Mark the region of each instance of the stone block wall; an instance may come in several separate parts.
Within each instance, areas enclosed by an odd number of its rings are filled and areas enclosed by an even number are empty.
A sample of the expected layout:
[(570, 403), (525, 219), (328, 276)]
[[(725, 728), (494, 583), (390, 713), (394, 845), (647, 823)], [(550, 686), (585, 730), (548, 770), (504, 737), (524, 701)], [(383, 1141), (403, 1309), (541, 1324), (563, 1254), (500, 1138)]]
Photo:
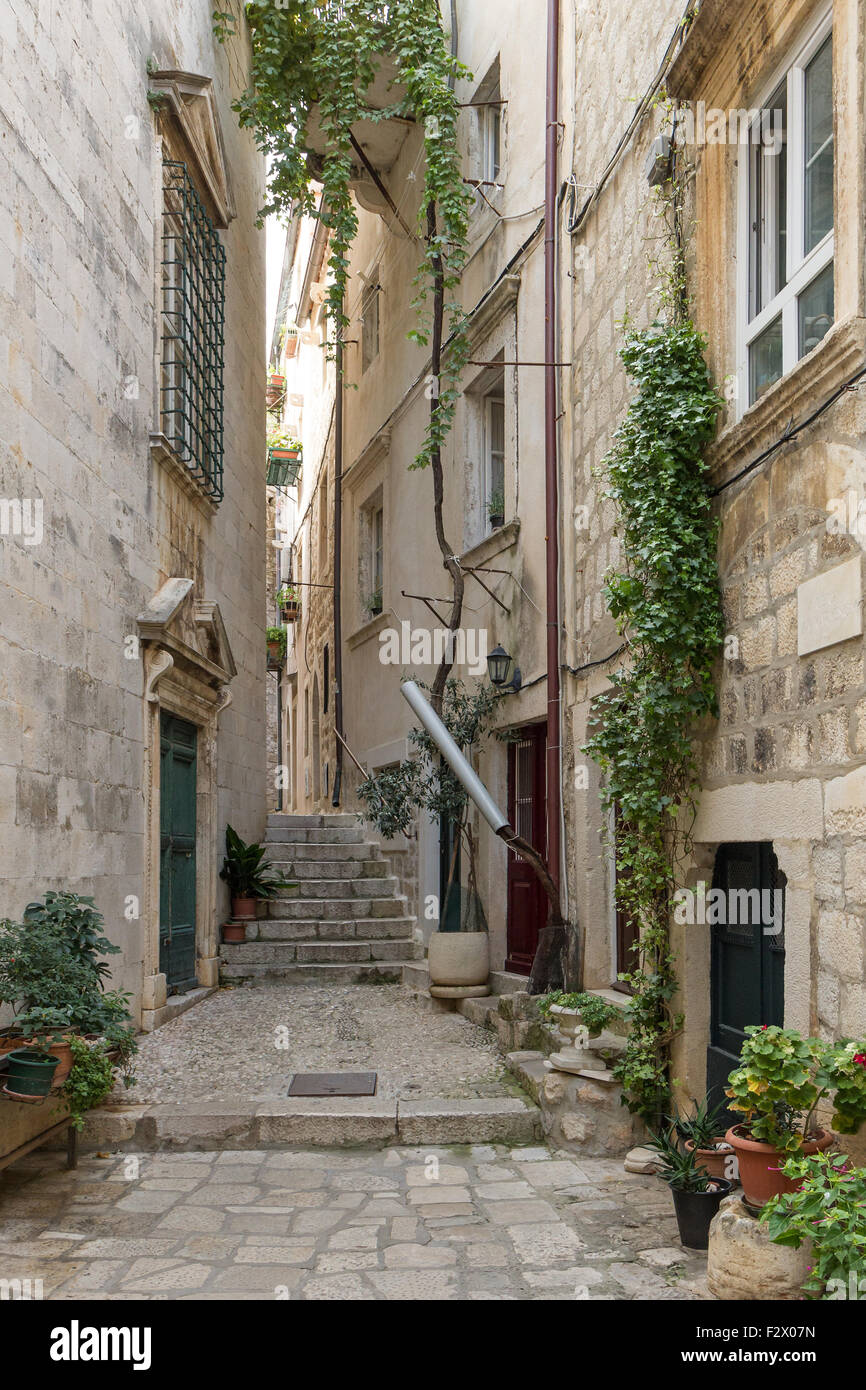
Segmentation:
[[(0, 498), (41, 502), (44, 532), (35, 545), (10, 532), (0, 535), (2, 659), (0, 678), (0, 813), (5, 849), (0, 912), (17, 917), (26, 903), (53, 886), (93, 894), (122, 953), (114, 967), (114, 982), (140, 997), (142, 969), (142, 920), (145, 822), (143, 665), (134, 645), (137, 616), (168, 576), (193, 577), (197, 598), (219, 603), (238, 672), (231, 685), (232, 703), (220, 715), (217, 755), (217, 839), (228, 819), (250, 838), (262, 830), (264, 770), (264, 453), (264, 236), (253, 225), (263, 192), (263, 161), (229, 107), (247, 81), (249, 47), (240, 5), (233, 0), (240, 34), (223, 48), (212, 37), (209, 7), (163, 3), (130, 9), (112, 0), (101, 0), (98, 20), (85, 0), (53, 8), (10, 0), (0, 15), (0, 42), (8, 84), (1, 117), (0, 174), (6, 194), (0, 214), (0, 409), (4, 422), (0, 462)], [(214, 515), (185, 493), (151, 456), (149, 438), (157, 423), (154, 356), (159, 330), (157, 309), (161, 208), (158, 116), (147, 101), (148, 63), (211, 77), (237, 216), (221, 235), (226, 252), (225, 497)]]

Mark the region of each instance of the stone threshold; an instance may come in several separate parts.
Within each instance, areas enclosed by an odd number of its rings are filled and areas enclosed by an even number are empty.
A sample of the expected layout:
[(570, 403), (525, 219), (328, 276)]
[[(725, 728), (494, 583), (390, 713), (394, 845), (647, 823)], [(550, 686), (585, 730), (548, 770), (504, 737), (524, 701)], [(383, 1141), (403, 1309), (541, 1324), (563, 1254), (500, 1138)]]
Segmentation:
[(174, 1151), (275, 1148), (289, 1146), (332, 1147), (389, 1146), (395, 1143), (411, 1144), (530, 1143), (541, 1138), (541, 1112), (532, 1102), (515, 1097), (466, 1099), (324, 1098), (276, 1099), (250, 1103), (237, 1101), (106, 1107), (89, 1112), (80, 1139), (81, 1150)]
[(149, 1033), (178, 1017), (216, 992), (216, 985), (195, 988), (182, 995), (170, 996), (160, 1008), (151, 1010), (142, 1010), (141, 1019), (141, 1032)]

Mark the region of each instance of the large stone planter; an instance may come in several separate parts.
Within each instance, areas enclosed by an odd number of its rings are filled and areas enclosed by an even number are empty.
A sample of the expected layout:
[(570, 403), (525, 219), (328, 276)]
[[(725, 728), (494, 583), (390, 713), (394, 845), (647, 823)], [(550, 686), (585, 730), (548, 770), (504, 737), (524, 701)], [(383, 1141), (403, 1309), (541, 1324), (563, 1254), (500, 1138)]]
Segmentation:
[(811, 1244), (805, 1243), (799, 1250), (771, 1243), (766, 1225), (753, 1216), (737, 1194), (725, 1199), (710, 1228), (707, 1277), (709, 1288), (716, 1298), (724, 1300), (795, 1300), (800, 1298), (811, 1260)]
[(449, 998), (486, 995), (490, 992), (487, 983), (489, 972), (489, 935), (485, 932), (435, 932), (430, 939), (428, 950), (428, 963), (431, 996)]

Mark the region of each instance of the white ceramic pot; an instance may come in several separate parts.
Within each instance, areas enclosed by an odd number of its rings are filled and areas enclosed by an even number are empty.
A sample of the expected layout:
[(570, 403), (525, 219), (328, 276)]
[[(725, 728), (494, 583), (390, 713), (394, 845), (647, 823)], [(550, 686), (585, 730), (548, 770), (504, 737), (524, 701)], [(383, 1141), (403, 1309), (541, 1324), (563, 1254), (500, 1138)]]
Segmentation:
[(489, 974), (489, 937), (487, 932), (437, 932), (431, 936), (428, 949), (428, 964), (431, 985), (456, 986), (485, 985)]

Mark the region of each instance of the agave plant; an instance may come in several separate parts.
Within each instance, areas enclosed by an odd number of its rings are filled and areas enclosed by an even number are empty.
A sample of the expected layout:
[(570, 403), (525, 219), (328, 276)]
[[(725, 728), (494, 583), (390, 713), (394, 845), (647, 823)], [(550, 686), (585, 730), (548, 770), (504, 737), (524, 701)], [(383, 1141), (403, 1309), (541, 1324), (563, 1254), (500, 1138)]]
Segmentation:
[(266, 850), (258, 843), (245, 843), (231, 826), (226, 826), (226, 854), (219, 876), (228, 884), (232, 898), (251, 897), (269, 899), (276, 896), (276, 890), (288, 883), (283, 874), (268, 867), (264, 862)]

